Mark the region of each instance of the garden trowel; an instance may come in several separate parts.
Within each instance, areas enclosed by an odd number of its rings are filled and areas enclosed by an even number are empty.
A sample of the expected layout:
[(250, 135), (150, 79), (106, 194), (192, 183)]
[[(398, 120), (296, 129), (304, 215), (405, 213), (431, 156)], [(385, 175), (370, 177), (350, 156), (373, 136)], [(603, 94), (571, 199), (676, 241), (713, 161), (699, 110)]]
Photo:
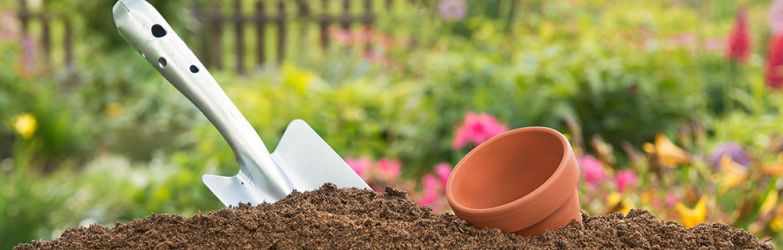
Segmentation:
[(315, 190), (328, 181), (340, 187), (370, 188), (317, 133), (302, 120), (294, 120), (287, 127), (275, 151), (270, 154), (263, 142), (253, 128), (223, 91), (208, 71), (155, 8), (144, 0), (119, 0), (113, 8), (114, 21), (119, 31), (131, 45), (137, 49), (166, 79), (200, 109), (215, 126), (230, 145), (235, 154), (241, 169), (236, 176), (231, 177), (204, 175), (202, 179), (207, 186), (220, 200), (225, 206), (235, 206), (241, 203), (258, 204), (264, 202), (273, 203), (295, 190), (304, 191)]

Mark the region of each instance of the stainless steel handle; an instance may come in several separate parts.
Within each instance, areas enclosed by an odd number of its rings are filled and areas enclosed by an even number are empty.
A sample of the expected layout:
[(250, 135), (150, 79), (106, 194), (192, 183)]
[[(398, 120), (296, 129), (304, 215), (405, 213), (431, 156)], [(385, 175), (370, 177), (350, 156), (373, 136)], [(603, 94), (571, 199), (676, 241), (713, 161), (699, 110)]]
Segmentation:
[(234, 152), (241, 167), (249, 173), (251, 179), (260, 178), (267, 179), (268, 186), (260, 187), (284, 196), (292, 191), (290, 182), (272, 160), (269, 151), (253, 128), (227, 96), (209, 72), (155, 8), (144, 0), (121, 0), (114, 6), (113, 13), (115, 23), (119, 31), (131, 45), (135, 48), (173, 85), (203, 112), (207, 118), (211, 121), (230, 145)]

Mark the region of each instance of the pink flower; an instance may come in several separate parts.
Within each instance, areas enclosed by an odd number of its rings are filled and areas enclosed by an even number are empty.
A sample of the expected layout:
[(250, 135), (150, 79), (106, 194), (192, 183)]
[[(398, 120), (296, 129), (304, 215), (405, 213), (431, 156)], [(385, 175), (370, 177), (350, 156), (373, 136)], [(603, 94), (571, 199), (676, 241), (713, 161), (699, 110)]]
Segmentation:
[(350, 30), (346, 29), (338, 28), (330, 28), (328, 32), (329, 38), (333, 41), (344, 44), (348, 44), (353, 42), (355, 38), (354, 37)]
[(465, 16), (467, 12), (467, 5), (465, 0), (441, 0), (438, 4), (438, 13), (444, 21), (450, 22), (462, 20)]
[(423, 196), (418, 203), (422, 206), (429, 206), (439, 199), (443, 191), (443, 187), (439, 178), (431, 174), (428, 174), (422, 177)]
[(747, 24), (747, 15), (744, 9), (739, 9), (737, 13), (735, 24), (729, 36), (727, 44), (727, 57), (729, 60), (742, 62), (746, 61), (746, 60), (750, 53), (750, 39)]
[(704, 40), (702, 48), (704, 49), (702, 50), (709, 52), (722, 51), (724, 47), (724, 39), (719, 39), (712, 38)]
[(595, 186), (599, 182), (607, 178), (607, 175), (601, 162), (594, 157), (590, 155), (585, 155), (578, 159), (581, 171), (584, 176), (586, 183), (591, 186)]
[(627, 187), (634, 186), (637, 184), (638, 180), (636, 174), (631, 170), (622, 170), (624, 171), (617, 172), (615, 176), (615, 182), (617, 186), (618, 191), (623, 192)]
[(508, 128), (505, 124), (499, 123), (495, 117), (484, 113), (476, 114), (472, 112), (468, 112), (462, 124), (458, 128), (451, 148), (455, 150), (460, 150), (469, 143), (477, 145), (492, 137), (508, 130)]
[(0, 26), (0, 41), (10, 41), (18, 39), (19, 33), (19, 26), (16, 15), (13, 11), (7, 10), (9, 11), (4, 11), (0, 12), (0, 23), (3, 23), (5, 25)]
[(393, 182), (399, 177), (401, 170), (401, 164), (399, 160), (393, 159), (382, 159), (377, 162), (377, 169), (379, 173), (386, 181)]
[(769, 25), (771, 28), (773, 35), (779, 34), (779, 33), (783, 32), (783, 0), (775, 0), (769, 7), (768, 19)]
[(337, 43), (346, 45), (351, 46), (363, 45), (369, 43), (377, 37), (381, 37), (383, 35), (376, 33), (372, 28), (365, 28), (359, 31), (355, 32), (349, 29), (346, 29), (333, 27), (328, 30), (328, 35), (331, 40)]
[(422, 206), (430, 206), (434, 204), (439, 198), (439, 193), (435, 192), (425, 192), (423, 196), (419, 201), (419, 205)]
[(422, 181), (423, 190), (425, 193), (430, 192), (438, 193), (439, 192), (441, 187), (442, 187), (439, 178), (431, 174), (426, 174), (428, 175), (423, 176)]
[(676, 204), (680, 199), (676, 195), (672, 194), (668, 194), (666, 197), (665, 202), (667, 206), (672, 206)]
[(389, 64), (389, 60), (387, 56), (379, 50), (371, 48), (368, 49), (364, 51), (364, 58), (368, 60), (369, 61), (382, 66), (388, 66)]
[(695, 44), (696, 40), (695, 36), (693, 34), (687, 33), (683, 33), (681, 34), (680, 34), (670, 38), (669, 41), (674, 48), (677, 49), (679, 48), (692, 49)]
[(438, 178), (439, 178), (441, 185), (441, 187), (445, 187), (449, 177), (452, 169), (451, 168), (450, 164), (446, 163), (438, 163), (435, 167), (434, 171)]
[(32, 37), (28, 36), (23, 36), (21, 45), (22, 51), (17, 70), (24, 78), (30, 78), (34, 75), (36, 67), (36, 60), (38, 56), (37, 49), (37, 44), (36, 40)]
[(350, 157), (345, 159), (346, 162), (359, 176), (364, 177), (367, 172), (371, 167), (372, 163), (370, 159), (366, 157), (364, 157), (354, 158)]

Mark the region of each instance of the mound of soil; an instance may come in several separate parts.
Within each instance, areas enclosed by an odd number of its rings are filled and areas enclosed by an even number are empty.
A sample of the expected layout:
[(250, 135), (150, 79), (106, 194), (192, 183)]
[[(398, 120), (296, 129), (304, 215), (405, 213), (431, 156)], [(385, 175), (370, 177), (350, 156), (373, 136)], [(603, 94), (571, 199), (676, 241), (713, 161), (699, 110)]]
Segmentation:
[(369, 249), (388, 248), (469, 248), (479, 249), (492, 248), (669, 248), (684, 249), (711, 248), (772, 249), (771, 245), (761, 241), (745, 231), (720, 224), (703, 224), (687, 230), (675, 222), (657, 220), (654, 215), (642, 210), (633, 210), (626, 215), (616, 214), (594, 217), (583, 215), (583, 223), (572, 223), (566, 227), (529, 238), (503, 233), (496, 229), (477, 229), (451, 214), (436, 214), (408, 199), (405, 193), (388, 188), (385, 194), (377, 194), (371, 191), (355, 189), (338, 189), (334, 185), (328, 184), (313, 192), (294, 193), (275, 203), (224, 209), (186, 218), (175, 215), (155, 215), (126, 223), (118, 223), (112, 227), (97, 225), (69, 229), (54, 241), (39, 241), (18, 245), (14, 249), (173, 248), (246, 249), (269, 248), (279, 249), (304, 248), (342, 249), (347, 248)]

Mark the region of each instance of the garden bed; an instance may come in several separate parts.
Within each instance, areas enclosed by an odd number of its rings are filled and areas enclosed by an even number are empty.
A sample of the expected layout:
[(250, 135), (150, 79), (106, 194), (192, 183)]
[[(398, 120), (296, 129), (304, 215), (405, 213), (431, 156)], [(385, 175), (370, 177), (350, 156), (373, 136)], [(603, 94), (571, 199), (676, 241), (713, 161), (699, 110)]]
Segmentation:
[(772, 249), (770, 245), (742, 230), (721, 224), (702, 224), (688, 230), (675, 222), (657, 220), (655, 216), (643, 210), (631, 210), (627, 215), (617, 214), (598, 216), (583, 215), (583, 223), (573, 223), (564, 228), (530, 238), (503, 233), (495, 229), (477, 229), (451, 214), (434, 214), (427, 208), (419, 206), (407, 197), (405, 193), (388, 188), (385, 194), (377, 194), (371, 191), (354, 189), (339, 189), (328, 183), (316, 191), (302, 193), (296, 192), (275, 203), (223, 209), (186, 218), (178, 215), (155, 215), (110, 227), (98, 225), (68, 229), (58, 239), (18, 245), (14, 249), (159, 248), (208, 248), (215, 249), (238, 248), (324, 248), (328, 249), (393, 247), (412, 248), (508, 248), (667, 248), (694, 249), (704, 246), (719, 248)]

